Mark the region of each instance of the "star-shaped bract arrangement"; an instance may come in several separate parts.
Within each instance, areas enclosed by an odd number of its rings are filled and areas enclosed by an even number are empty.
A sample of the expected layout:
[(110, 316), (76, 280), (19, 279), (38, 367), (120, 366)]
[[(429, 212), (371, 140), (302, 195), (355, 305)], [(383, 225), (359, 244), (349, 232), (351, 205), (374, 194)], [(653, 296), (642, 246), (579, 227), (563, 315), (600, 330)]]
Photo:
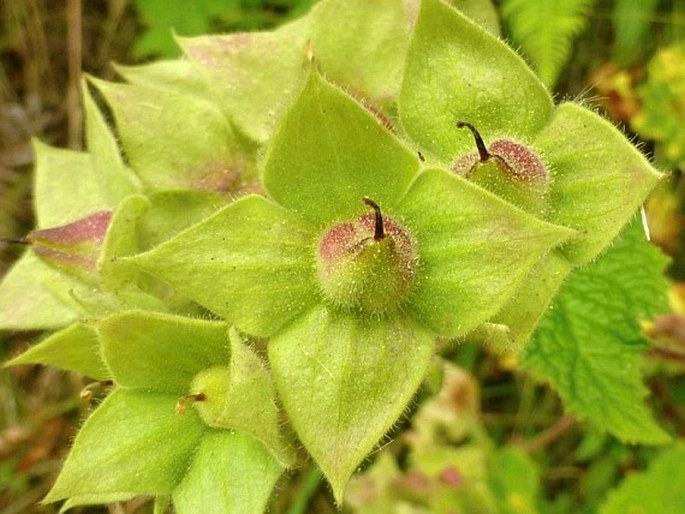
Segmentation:
[[(170, 283), (173, 287), (249, 334), (270, 338), (267, 351), (281, 401), (300, 439), (327, 476), (339, 501), (349, 476), (400, 415), (424, 377), (436, 336), (459, 337), (494, 315), (518, 287), (541, 256), (574, 234), (573, 230), (543, 222), (444, 169), (420, 170), (418, 157), (371, 112), (313, 71), (277, 132), (268, 152), (263, 179), (269, 198), (249, 194), (153, 250), (132, 259), (138, 266)], [(350, 267), (356, 270), (354, 284), (322, 282), (321, 266), (347, 276)], [(412, 247), (410, 278), (404, 275), (404, 236)], [(396, 250), (402, 265), (385, 275), (375, 264), (377, 258), (391, 267)], [(353, 227), (351, 238), (329, 241), (331, 232), (344, 230)], [(384, 225), (384, 237), (379, 237), (368, 210)], [(411, 282), (399, 292), (387, 285), (396, 280)], [(340, 263), (325, 245), (344, 255)], [(392, 291), (383, 296), (364, 291)], [(348, 299), (342, 302), (330, 286)], [(355, 303), (355, 294), (367, 300)]]
[[(279, 440), (256, 429), (254, 409), (233, 403), (245, 390), (229, 396), (233, 365), (260, 370), (263, 396), (273, 405), (270, 372), (280, 401), (300, 440), (327, 477), (339, 503), (348, 477), (400, 417), (424, 377), (436, 337), (483, 336), (517, 349), (526, 341), (569, 272), (597, 258), (623, 228), (660, 176), (611, 124), (581, 105), (566, 103), (556, 107), (542, 84), (512, 50), (441, 0), (423, 0), (414, 20), (400, 0), (324, 0), (304, 19), (272, 32), (180, 39), (187, 60), (121, 69), (130, 86), (91, 81), (111, 108), (127, 161), (86, 86), (84, 90), (89, 155), (38, 146), (36, 206), (40, 228), (32, 239), (69, 257), (64, 227), (86, 226), (94, 213), (107, 213), (106, 234), (89, 247), (89, 281), (101, 284), (95, 298), (59, 259), (43, 263), (29, 251), (0, 288), (3, 326), (14, 328), (65, 328), (10, 363), (43, 362), (114, 380), (118, 387), (85, 424), (50, 499), (70, 498), (67, 504), (108, 502), (135, 494), (173, 495), (178, 510), (192, 512), (203, 488), (222, 492), (224, 505), (240, 490), (261, 507), (267, 492), (243, 482), (213, 488), (222, 468), (264, 463), (268, 490), (288, 461)], [(169, 301), (167, 290), (145, 275), (154, 275), (227, 322), (199, 322), (140, 310), (196, 314), (186, 301)], [(269, 373), (256, 355), (239, 351), (234, 326), (247, 335), (268, 338)], [(234, 430), (252, 445), (241, 464), (225, 457)], [(205, 328), (214, 334), (209, 349), (230, 341), (231, 353), (206, 359), (193, 340), (204, 341)], [(512, 178), (517, 163), (540, 163), (533, 188)], [(98, 489), (80, 470), (88, 462), (112, 476)], [(265, 189), (265, 195), (246, 195), (225, 207), (224, 189)], [(143, 471), (120, 465), (119, 454), (153, 464)], [(182, 416), (172, 411), (180, 397), (196, 398)], [(267, 158), (257, 185), (254, 169), (263, 144)], [(82, 192), (71, 202), (54, 202), (55, 196), (73, 195), (74, 188)], [(158, 326), (167, 322), (184, 337), (170, 335)], [(307, 52), (322, 72), (307, 71)], [(129, 324), (152, 339), (124, 333)], [(181, 362), (187, 370), (168, 380)], [(193, 446), (200, 446), (187, 474)], [(149, 115), (138, 116), (140, 104)]]

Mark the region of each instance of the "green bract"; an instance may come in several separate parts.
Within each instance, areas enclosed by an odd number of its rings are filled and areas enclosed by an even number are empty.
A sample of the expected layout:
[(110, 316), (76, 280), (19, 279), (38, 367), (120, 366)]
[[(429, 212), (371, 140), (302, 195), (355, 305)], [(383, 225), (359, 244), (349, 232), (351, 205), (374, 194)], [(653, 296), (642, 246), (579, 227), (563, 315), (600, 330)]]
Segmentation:
[[(93, 79), (84, 85), (88, 153), (57, 150), (37, 142), (36, 203), (38, 229), (26, 238), (34, 243), (0, 285), (0, 327), (10, 329), (61, 329), (8, 364), (45, 363), (114, 382), (115, 389), (85, 423), (47, 501), (67, 500), (66, 506), (114, 501), (142, 493), (157, 496), (159, 508), (172, 498), (177, 512), (263, 512), (277, 477), (297, 461), (290, 428), (329, 481), (339, 505), (349, 477), (403, 414), (424, 378), (438, 338), (479, 338), (508, 350), (521, 350), (569, 274), (600, 257), (633, 215), (660, 176), (616, 128), (585, 107), (569, 102), (554, 107), (550, 94), (519, 57), (495, 36), (488, 9), (471, 8), (489, 21), (490, 33), (441, 0), (405, 1), (322, 0), (307, 17), (271, 32), (180, 39), (184, 59), (118, 70), (129, 84), (115, 84)], [(627, 421), (612, 413), (607, 429), (621, 437), (654, 443), (666, 439), (642, 407)], [(556, 384), (574, 411), (602, 422), (603, 413), (578, 400), (569, 388), (568, 362), (549, 364), (563, 371)], [(580, 347), (571, 335), (557, 341), (562, 361)], [(528, 353), (527, 365), (545, 378), (542, 361), (555, 355)], [(621, 392), (639, 403), (644, 394), (637, 378)], [(538, 351), (555, 320), (549, 317), (532, 347)], [(107, 124), (93, 97), (107, 103), (113, 126)], [(477, 155), (473, 134), (456, 127), (458, 121), (483, 136)], [(637, 331), (636, 310), (627, 305), (631, 331)], [(88, 236), (93, 220), (100, 220), (96, 237)]]

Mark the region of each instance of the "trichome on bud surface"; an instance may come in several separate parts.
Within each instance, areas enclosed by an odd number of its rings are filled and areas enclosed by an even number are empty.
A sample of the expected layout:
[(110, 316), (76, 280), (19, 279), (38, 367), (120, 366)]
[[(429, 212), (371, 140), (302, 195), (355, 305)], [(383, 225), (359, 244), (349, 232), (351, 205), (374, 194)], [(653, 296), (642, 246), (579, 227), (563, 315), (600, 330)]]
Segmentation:
[(418, 259), (415, 244), (410, 234), (399, 222), (382, 214), (380, 205), (365, 196), (362, 201), (375, 212), (364, 214), (355, 220), (336, 224), (326, 231), (319, 242), (317, 254), (317, 274), (323, 295), (334, 304), (344, 308), (359, 309), (366, 312), (379, 313), (386, 312), (398, 306), (407, 295), (413, 282)]
[(537, 154), (524, 144), (507, 138), (498, 138), (487, 147), (478, 130), (470, 123), (463, 121), (456, 122), (457, 128), (466, 128), (472, 132), (478, 152), (471, 152), (458, 158), (452, 168), (455, 173), (470, 179), (487, 189), (522, 208), (539, 214), (546, 209), (546, 197), (550, 178), (548, 169)]

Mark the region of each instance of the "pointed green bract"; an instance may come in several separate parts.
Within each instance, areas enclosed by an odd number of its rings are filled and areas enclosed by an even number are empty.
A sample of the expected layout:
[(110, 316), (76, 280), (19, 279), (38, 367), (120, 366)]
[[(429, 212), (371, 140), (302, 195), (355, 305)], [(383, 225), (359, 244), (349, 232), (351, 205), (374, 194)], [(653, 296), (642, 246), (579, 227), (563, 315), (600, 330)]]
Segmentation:
[(420, 175), (396, 210), (417, 242), (419, 261), (414, 284), (405, 309), (440, 335), (455, 337), (466, 333), (495, 314), (513, 293), (541, 256), (573, 234), (572, 230), (543, 222), (459, 177), (441, 170), (428, 170)]
[(147, 271), (168, 282), (184, 295), (225, 318), (240, 329), (254, 335), (267, 336), (272, 334), (318, 300), (318, 292), (313, 281), (314, 235), (298, 218), (282, 208), (259, 196), (246, 196), (224, 208), (208, 219), (183, 232), (154, 250), (131, 259)]
[(44, 501), (53, 502), (72, 497), (88, 497), (97, 498), (102, 495), (135, 494), (170, 494), (184, 476), (194, 452), (206, 428), (196, 414), (190, 410), (183, 415), (177, 414), (175, 410), (177, 399), (174, 395), (136, 391), (117, 390), (112, 393), (86, 421), (76, 438), (73, 447), (55, 484)]
[(128, 283), (136, 281), (137, 269), (123, 263), (117, 258), (138, 253), (139, 249), (139, 236), (137, 228), (138, 221), (149, 208), (149, 203), (145, 197), (140, 195), (133, 195), (123, 201), (113, 215), (103, 243), (102, 251), (99, 257), (98, 266), (102, 286), (110, 290), (124, 287)]
[(20, 355), (5, 363), (4, 366), (11, 366), (23, 364), (38, 364), (55, 366), (62, 369), (79, 372), (98, 380), (103, 380), (111, 378), (111, 374), (105, 365), (100, 352), (100, 346), (97, 335), (90, 326), (77, 322), (62, 330), (47, 337)]
[(187, 393), (194, 376), (203, 369), (213, 366), (228, 364), (230, 356), (225, 323), (191, 319), (186, 317), (130, 311), (110, 316), (97, 323), (97, 331), (101, 340), (103, 356), (117, 384), (126, 388), (134, 388), (182, 395)]
[(85, 114), (85, 140), (91, 159), (92, 167), (102, 197), (108, 206), (116, 206), (121, 199), (139, 191), (139, 182), (137, 178), (125, 164), (115, 137), (90, 93), (88, 84), (84, 78), (82, 82), (83, 101)]
[(639, 321), (669, 310), (666, 297), (667, 284), (662, 274), (667, 260), (656, 248), (647, 243), (640, 223), (635, 221), (605, 255), (590, 267), (576, 272), (569, 278), (523, 354), (523, 365), (537, 376), (549, 381), (561, 396), (567, 411), (589, 419), (624, 441), (632, 443), (654, 444), (668, 441), (669, 437), (655, 422), (643, 400), (647, 393), (641, 378), (641, 356), (647, 345), (640, 333)]
[(499, 16), (497, 9), (491, 0), (449, 0), (449, 3), (459, 10), (463, 14), (496, 37), (501, 37), (501, 30)]
[(170, 90), (178, 93), (191, 94), (210, 100), (212, 96), (203, 77), (198, 74), (194, 65), (186, 59), (170, 60), (155, 61), (145, 64), (132, 66), (117, 64), (113, 64), (114, 68), (128, 83), (156, 89)]
[(276, 335), (269, 343), (269, 357), (281, 400), (300, 439), (330, 482), (337, 502), (341, 504), (343, 490), (350, 476), (365, 457), (397, 420), (423, 379), (433, 348), (433, 337), (401, 315), (381, 319), (331, 311), (320, 305)]
[(192, 189), (214, 191), (228, 191), (247, 175), (253, 174), (252, 164), (237, 142), (229, 121), (213, 104), (193, 95), (135, 85), (116, 84), (93, 79), (94, 84), (106, 99), (114, 114), (117, 132), (132, 167), (149, 190)]
[(404, 61), (409, 41), (409, 28), (407, 14), (402, 0), (362, 0), (332, 1), (321, 2), (313, 8), (309, 16), (309, 39), (315, 60), (325, 72), (326, 76), (340, 84), (349, 84), (353, 92), (364, 98), (380, 101), (395, 100), (398, 95)]
[(473, 145), (470, 135), (455, 129), (456, 121), (465, 121), (474, 125), (484, 134), (506, 134), (526, 140), (539, 131), (548, 121), (552, 107), (551, 97), (542, 84), (519, 56), (503, 43), (440, 0), (423, 0), (410, 47), (399, 102), (401, 124), (422, 151), (430, 153), (445, 163), (452, 163), (460, 154), (471, 150)]
[(281, 113), (300, 86), (306, 61), (306, 18), (286, 25), (272, 32), (241, 33), (223, 36), (205, 36), (179, 39), (179, 43), (188, 59), (196, 66), (196, 70), (205, 77), (209, 88), (219, 100), (218, 104), (232, 121), (249, 137), (260, 143), (266, 142), (272, 134)]
[(685, 505), (685, 446), (681, 443), (663, 449), (650, 463), (648, 469), (641, 471), (634, 471), (627, 475), (615, 490), (611, 491), (605, 501), (598, 509), (598, 514), (681, 514)]
[(199, 446), (185, 477), (172, 495), (177, 514), (259, 514), (265, 512), (271, 492), (283, 469), (275, 459), (256, 439), (241, 431), (211, 430), (205, 436)]
[(37, 330), (63, 328), (76, 320), (83, 312), (81, 306), (67, 294), (61, 294), (55, 288), (66, 290), (77, 286), (76, 281), (63, 275), (40, 260), (32, 251), (28, 249), (3, 278), (0, 284), (0, 328), (4, 330)]
[(263, 178), (266, 189), (280, 204), (299, 213), (317, 226), (352, 217), (368, 210), (361, 202), (365, 195), (385, 209), (396, 203), (418, 171), (418, 160), (374, 115), (336, 87), (323, 80), (316, 72), (312, 71), (302, 92), (284, 119), (270, 147)]
[(140, 221), (138, 228), (141, 241), (144, 245), (143, 250), (147, 250), (169, 239), (189, 227), (207, 218), (215, 212), (226, 203), (226, 199), (219, 194), (206, 191), (168, 191), (152, 193), (147, 197), (150, 203), (150, 207), (146, 214)]
[(563, 252), (573, 264), (584, 264), (596, 257), (616, 236), (646, 198), (661, 176), (638, 150), (610, 123), (596, 114), (576, 104), (566, 103), (557, 108), (550, 123), (536, 138), (536, 145), (542, 149), (546, 158), (551, 165), (552, 183), (550, 194), (550, 214), (552, 221), (579, 229), (581, 235), (564, 246)]
[(37, 227), (42, 228), (62, 225), (104, 209), (113, 208), (102, 194), (98, 178), (94, 172), (91, 157), (88, 153), (51, 147), (34, 138), (33, 147), (35, 154), (34, 187), (34, 205)]
[(558, 249), (542, 257), (535, 265), (514, 294), (493, 318), (493, 323), (502, 324), (508, 327), (508, 334), (507, 334), (509, 350), (516, 351), (521, 350), (547, 311), (550, 304), (571, 271), (571, 265)]

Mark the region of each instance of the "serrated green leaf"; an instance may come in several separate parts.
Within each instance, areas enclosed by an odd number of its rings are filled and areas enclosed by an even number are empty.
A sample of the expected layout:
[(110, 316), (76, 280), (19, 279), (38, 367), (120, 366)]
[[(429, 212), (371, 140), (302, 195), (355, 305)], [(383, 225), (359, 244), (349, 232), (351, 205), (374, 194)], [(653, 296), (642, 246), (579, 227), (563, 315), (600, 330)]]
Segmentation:
[(569, 59), (574, 39), (585, 27), (589, 13), (595, 0), (504, 0), (502, 7), (502, 14), (508, 26), (511, 36), (516, 44), (521, 46), (526, 55), (531, 59), (544, 83), (551, 88), (555, 84), (562, 69)]
[(88, 153), (51, 147), (34, 138), (33, 145), (35, 155), (34, 184), (34, 207), (37, 226), (42, 228), (62, 225), (96, 212), (115, 207), (110, 205), (102, 193), (100, 184), (93, 168), (91, 157)]
[(37, 330), (62, 328), (77, 320), (84, 312), (80, 305), (67, 294), (60, 294), (58, 290), (69, 291), (70, 287), (74, 287), (78, 285), (74, 279), (70, 279), (41, 261), (32, 251), (28, 249), (3, 278), (0, 288), (0, 328), (7, 330)]
[(336, 87), (326, 82), (315, 72), (311, 72), (304, 89), (287, 115), (274, 138), (266, 162), (263, 180), (268, 192), (282, 205), (297, 212), (318, 227), (337, 220), (354, 217), (367, 209), (361, 202), (366, 195), (386, 209), (398, 201), (418, 171), (418, 160), (374, 115)]
[(519, 56), (502, 42), (440, 0), (423, 0), (409, 51), (399, 102), (401, 122), (409, 135), (421, 148), (447, 164), (454, 162), (459, 154), (472, 150), (473, 142), (471, 135), (455, 128), (456, 121), (465, 121), (474, 125), (484, 134), (505, 134), (525, 140), (534, 135), (548, 122), (552, 107), (552, 102), (548, 92)]
[(681, 443), (663, 449), (660, 453), (649, 465), (648, 469), (644, 471), (631, 473), (621, 482), (617, 489), (610, 492), (606, 500), (599, 508), (599, 514), (682, 514), (685, 503), (685, 446)]
[(204, 36), (192, 38), (181, 38), (179, 42), (185, 54), (207, 80), (209, 88), (219, 98), (219, 104), (226, 114), (249, 137), (260, 143), (266, 142), (272, 134), (281, 114), (302, 82), (306, 60), (306, 18), (283, 26), (272, 32), (241, 33), (224, 36)]
[(192, 380), (198, 372), (208, 367), (228, 364), (230, 356), (227, 337), (228, 326), (224, 323), (200, 320), (177, 316), (130, 311), (112, 315), (99, 321), (96, 326), (102, 345), (103, 356), (117, 384), (122, 387), (182, 395), (188, 392)]
[(105, 380), (111, 378), (111, 374), (105, 365), (100, 352), (100, 344), (96, 333), (90, 326), (77, 322), (62, 330), (47, 337), (20, 355), (5, 363), (4, 366), (11, 366), (23, 364), (38, 364), (54, 366), (63, 369), (79, 372), (98, 380)]
[(345, 313), (330, 311), (320, 305), (271, 338), (268, 348), (270, 361), (281, 400), (300, 439), (330, 482), (337, 502), (341, 504), (345, 485), (358, 465), (396, 421), (417, 389), (426, 371), (433, 348), (433, 337), (400, 314), (384, 319), (367, 318)]
[(454, 174), (439, 170), (422, 172), (396, 210), (416, 241), (419, 252), (419, 262), (414, 285), (405, 309), (439, 334), (454, 337), (465, 334), (496, 313), (513, 293), (541, 256), (573, 234), (569, 229), (545, 223)]
[(256, 439), (240, 431), (214, 430), (208, 432), (202, 440), (185, 477), (172, 496), (177, 514), (195, 514), (201, 512), (205, 514), (261, 514), (265, 511), (269, 497), (283, 469), (275, 459)]
[(647, 391), (642, 383), (640, 370), (641, 356), (647, 344), (641, 335), (638, 321), (668, 310), (666, 296), (667, 284), (662, 274), (668, 260), (656, 249), (646, 242), (641, 225), (635, 221), (604, 256), (588, 268), (575, 272), (563, 287), (546, 318), (542, 322), (523, 355), (522, 364), (537, 376), (550, 382), (560, 395), (567, 411), (589, 419), (622, 440), (634, 443), (656, 444), (668, 441), (669, 437), (655, 422), (643, 401)]
[(309, 38), (315, 60), (325, 71), (327, 77), (340, 84), (349, 84), (357, 95), (376, 101), (389, 101), (397, 98), (409, 39), (409, 25), (403, 2), (399, 0), (362, 0), (332, 1), (320, 2), (309, 14)]
[(92, 97), (88, 84), (84, 78), (82, 82), (83, 103), (85, 114), (85, 141), (91, 160), (93, 171), (97, 179), (97, 183), (100, 189), (100, 194), (108, 206), (114, 207), (124, 198), (139, 191), (140, 185), (138, 179), (125, 164), (117, 142), (103, 115)]
[(261, 197), (250, 195), (234, 202), (203, 222), (190, 228), (152, 251), (132, 258), (132, 262), (169, 283), (178, 291), (225, 318), (240, 329), (254, 335), (267, 336), (275, 332), (318, 300), (318, 290), (312, 278), (314, 233), (299, 218)]
[(188, 467), (190, 460), (206, 429), (205, 425), (192, 410), (180, 415), (175, 412), (177, 397), (173, 395), (137, 391), (115, 390), (86, 421), (76, 438), (72, 449), (55, 484), (44, 500), (49, 503), (72, 497), (79, 498), (98, 498), (104, 495), (135, 494), (170, 494), (183, 477)]
[(229, 191), (246, 177), (254, 173), (253, 166), (248, 157), (244, 155), (229, 122), (213, 103), (193, 95), (135, 85), (118, 84), (92, 79), (92, 83), (104, 96), (114, 115), (118, 134), (132, 168), (138, 175), (146, 187), (154, 191), (163, 190), (190, 189), (214, 191)]
[(552, 184), (550, 192), (550, 221), (579, 229), (580, 235), (567, 243), (561, 250), (573, 264), (584, 264), (596, 257), (616, 236), (633, 215), (661, 177), (642, 154), (610, 123), (598, 115), (576, 104), (566, 103), (556, 108), (551, 123), (536, 137), (536, 144), (542, 150), (547, 162), (551, 164)]

